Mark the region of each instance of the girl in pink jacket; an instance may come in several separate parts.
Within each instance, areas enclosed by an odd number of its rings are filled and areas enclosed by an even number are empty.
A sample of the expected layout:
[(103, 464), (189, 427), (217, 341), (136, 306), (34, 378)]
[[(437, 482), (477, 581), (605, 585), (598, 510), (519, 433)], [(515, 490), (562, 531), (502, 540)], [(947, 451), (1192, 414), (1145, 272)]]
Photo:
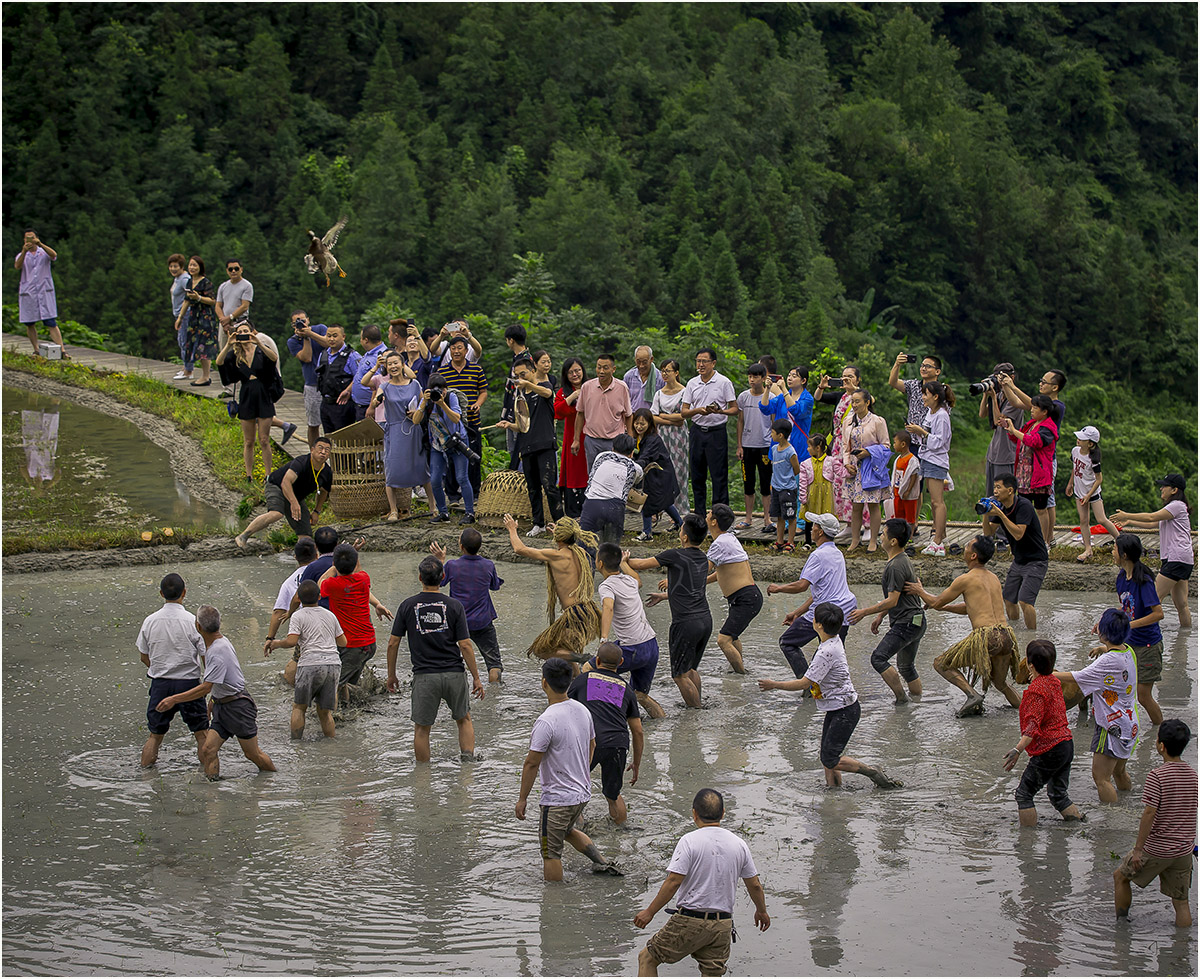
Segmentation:
[(1014, 472), (1018, 482), (1018, 492), (1032, 502), (1042, 521), (1045, 540), (1052, 540), (1047, 527), (1049, 516), (1046, 509), (1052, 485), (1054, 457), (1058, 438), (1057, 426), (1051, 417), (1054, 402), (1044, 394), (1031, 397), (1031, 420), (1018, 431), (1010, 418), (1003, 419), (1011, 440), (1017, 443), (1017, 454)]

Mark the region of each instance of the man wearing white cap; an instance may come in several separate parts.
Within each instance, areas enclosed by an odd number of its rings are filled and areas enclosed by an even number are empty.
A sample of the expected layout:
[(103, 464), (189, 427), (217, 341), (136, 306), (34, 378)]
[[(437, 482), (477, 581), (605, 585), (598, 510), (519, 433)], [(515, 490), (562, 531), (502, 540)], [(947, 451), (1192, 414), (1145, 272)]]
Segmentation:
[(1065, 495), (1074, 499), (1077, 507), (1083, 550), (1076, 560), (1082, 562), (1092, 555), (1090, 518), (1093, 514), (1097, 522), (1104, 527), (1110, 536), (1110, 542), (1115, 541), (1119, 531), (1106, 515), (1101, 496), (1102, 471), (1099, 446), (1100, 434), (1095, 426), (1089, 425), (1074, 433), (1078, 443), (1071, 451), (1072, 471), (1065, 488)]
[(772, 584), (768, 586), (768, 596), (777, 593), (796, 594), (811, 590), (810, 598), (785, 618), (784, 623), (788, 628), (780, 638), (779, 644), (796, 677), (803, 677), (808, 665), (802, 648), (818, 636), (813, 626), (814, 607), (823, 602), (830, 602), (842, 609), (846, 622), (839, 631), (840, 638), (845, 641), (848, 630), (848, 615), (857, 608), (857, 600), (848, 585), (844, 557), (833, 541), (842, 527), (834, 514), (805, 512), (805, 519), (811, 523), (814, 549), (804, 564), (799, 580), (785, 585)]

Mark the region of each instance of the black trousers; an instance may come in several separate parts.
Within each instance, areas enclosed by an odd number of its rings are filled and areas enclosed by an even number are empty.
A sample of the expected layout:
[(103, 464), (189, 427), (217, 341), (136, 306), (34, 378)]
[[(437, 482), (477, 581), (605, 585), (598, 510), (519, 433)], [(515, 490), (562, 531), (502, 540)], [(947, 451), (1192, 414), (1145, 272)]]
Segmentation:
[(543, 490), (550, 507), (552, 520), (557, 521), (564, 515), (559, 489), (557, 485), (557, 453), (554, 447), (521, 455), (522, 470), (530, 499), (533, 525), (544, 527), (546, 523), (542, 496)]
[(327, 402), (323, 401), (320, 412), (323, 431), (327, 435), (347, 426), (355, 422), (355, 406), (351, 400), (344, 405), (340, 405), (335, 402)]
[(708, 513), (706, 480), (711, 473), (713, 493), (713, 503), (729, 504), (728, 489), (728, 453), (726, 425), (722, 424), (711, 428), (703, 428), (693, 422), (690, 428), (689, 445), (690, 479), (692, 485), (694, 502), (693, 511), (703, 516)]

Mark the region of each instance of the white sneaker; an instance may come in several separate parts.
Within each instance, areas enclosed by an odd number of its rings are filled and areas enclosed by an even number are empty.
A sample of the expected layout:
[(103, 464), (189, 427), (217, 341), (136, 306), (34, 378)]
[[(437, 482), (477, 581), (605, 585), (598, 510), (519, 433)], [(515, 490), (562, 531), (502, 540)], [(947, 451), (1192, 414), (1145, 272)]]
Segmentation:
[(945, 556), (945, 549), (944, 545), (935, 543), (931, 541), (920, 553), (932, 556)]
[(181, 370), (174, 375), (173, 380), (177, 380), (190, 379), (191, 375)]
[(528, 537), (538, 537), (543, 536), (546, 532), (545, 526), (535, 525), (531, 529), (525, 536)]
[(426, 499), (426, 495), (424, 487), (418, 487), (413, 490), (413, 499)]

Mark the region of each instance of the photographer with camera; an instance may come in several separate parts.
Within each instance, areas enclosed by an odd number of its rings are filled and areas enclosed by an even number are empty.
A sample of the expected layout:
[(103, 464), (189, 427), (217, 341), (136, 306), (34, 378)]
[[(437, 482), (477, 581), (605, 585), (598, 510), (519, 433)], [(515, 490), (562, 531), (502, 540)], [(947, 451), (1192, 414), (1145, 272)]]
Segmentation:
[(1017, 494), (1017, 478), (1009, 473), (997, 478), (992, 486), (993, 495), (980, 500), (975, 511), (982, 514), (982, 532), (990, 538), (1001, 525), (1010, 541), (1012, 561), (1003, 583), (1002, 595), (1007, 617), (1014, 621), (1021, 612), (1027, 629), (1036, 629), (1037, 619), (1034, 605), (1048, 569), (1048, 552), (1039, 517), (1031, 500)]
[[(1052, 401), (1052, 409), (1049, 417), (1053, 420), (1056, 429), (1061, 429), (1065, 413), (1065, 404), (1058, 396), (1065, 386), (1067, 378), (1065, 373), (1058, 369), (1047, 369), (1039, 379), (1039, 393)], [(1052, 464), (1052, 478), (1049, 488), (1043, 522), (1047, 545), (1052, 546), (1054, 541), (1054, 528), (1056, 520), (1056, 509), (1055, 486), (1057, 482), (1057, 455), (1054, 454)], [(1000, 378), (1004, 383), (1004, 392), (1010, 401), (1021, 405), (1024, 410), (1032, 411), (1032, 398), (1016, 387), (1012, 379)]]
[(228, 385), (241, 384), (240, 398), (237, 403), (237, 417), (242, 425), (244, 461), (247, 482), (253, 482), (255, 445), (256, 439), (260, 447), (264, 474), (270, 474), (272, 457), (269, 434), (274, 417), (274, 401), (283, 394), (278, 369), (278, 351), (266, 335), (257, 334), (246, 320), (232, 325), (225, 344), (214, 360), (222, 382)]
[(312, 324), (306, 311), (297, 308), (291, 313), (290, 324), (294, 334), (285, 341), (288, 351), (300, 362), (303, 378), (303, 389), (308, 443), (311, 449), (320, 433), (321, 419), (321, 399), (316, 369), (316, 362), (320, 354), (325, 349), (327, 328), (323, 323)]
[(437, 513), (430, 522), (449, 522), (449, 517), (444, 484), (447, 469), (452, 465), (457, 477), (466, 512), (459, 524), (471, 524), (475, 523), (474, 506), (474, 494), (468, 475), (468, 465), (472, 457), (477, 464), (480, 456), (469, 448), (458, 395), (447, 387), (447, 380), (439, 373), (431, 376), (428, 387), (409, 403), (413, 421), (418, 426), (428, 415), (429, 421), (431, 482)]
[(1006, 419), (1020, 429), (1025, 423), (1024, 412), (1020, 404), (1010, 400), (1004, 389), (1005, 381), (1015, 382), (1016, 371), (1011, 363), (1002, 362), (995, 365), (990, 376), (977, 384), (970, 385), (969, 389), (972, 394), (981, 394), (979, 418), (986, 417), (993, 431), (986, 455), (984, 486), (990, 488), (999, 477), (1006, 474), (1013, 475), (1016, 456), (1016, 445), (1008, 438)]
[(452, 342), (459, 337), (463, 339), (465, 346), (464, 354), (466, 361), (473, 364), (477, 363), (482, 354), (482, 345), (472, 334), (465, 320), (460, 319), (446, 323), (435, 335), (426, 338), (423, 333), (421, 338), (426, 339), (430, 357), (441, 366), (448, 364), (453, 356)]

